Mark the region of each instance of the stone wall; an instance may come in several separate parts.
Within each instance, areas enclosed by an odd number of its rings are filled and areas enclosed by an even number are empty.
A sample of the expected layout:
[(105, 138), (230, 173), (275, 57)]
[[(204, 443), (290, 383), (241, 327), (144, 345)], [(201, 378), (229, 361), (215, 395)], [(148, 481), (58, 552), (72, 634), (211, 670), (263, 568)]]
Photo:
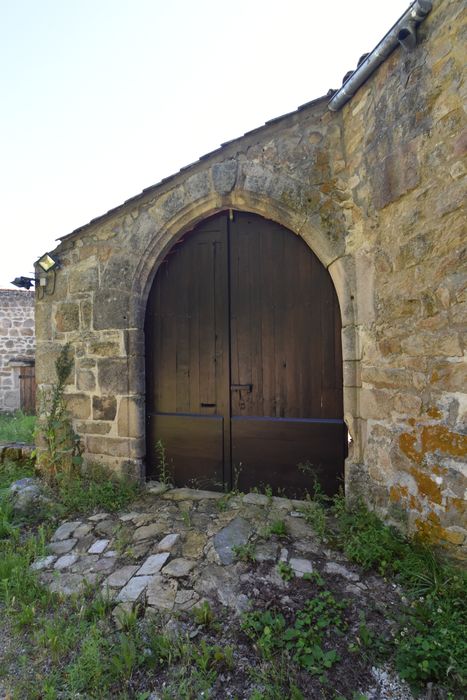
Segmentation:
[(0, 412), (10, 412), (20, 408), (20, 378), (21, 366), (33, 363), (35, 352), (34, 319), (34, 292), (0, 289)]
[(123, 466), (139, 473), (144, 463), (144, 318), (147, 296), (159, 264), (175, 241), (206, 217), (226, 209), (250, 211), (278, 222), (303, 237), (329, 271), (337, 289), (343, 325), (344, 413), (353, 442), (346, 465), (347, 495), (362, 495), (391, 521), (452, 545), (460, 557), (465, 541), (464, 509), (466, 446), (462, 324), (465, 320), (465, 297), (462, 291), (463, 240), (461, 207), (466, 188), (461, 158), (467, 139), (462, 133), (462, 41), (466, 15), (459, 0), (436, 3), (419, 31), (421, 43), (411, 54), (398, 48), (340, 112), (331, 114), (323, 97), (226, 145), (62, 240), (56, 251), (62, 262), (53, 292), (37, 302), (38, 381), (46, 385), (54, 380), (53, 362), (62, 344), (70, 340), (75, 351), (75, 372), (68, 387), (69, 403), (88, 456), (121, 470)]
[(356, 286), (366, 295), (367, 305), (358, 311), (360, 373), (356, 406), (352, 407), (363, 445), (362, 460), (350, 475), (370, 502), (377, 505), (396, 522), (402, 521), (409, 529), (458, 546), (466, 541), (465, 507), (467, 447), (466, 426), (467, 408), (465, 390), (467, 383), (465, 355), (466, 292), (465, 159), (467, 140), (462, 95), (466, 17), (461, 2), (436, 3), (432, 13), (420, 28), (421, 42), (415, 53), (396, 52), (343, 110), (343, 136), (346, 153), (345, 178), (350, 190), (346, 211), (346, 251), (355, 259)]

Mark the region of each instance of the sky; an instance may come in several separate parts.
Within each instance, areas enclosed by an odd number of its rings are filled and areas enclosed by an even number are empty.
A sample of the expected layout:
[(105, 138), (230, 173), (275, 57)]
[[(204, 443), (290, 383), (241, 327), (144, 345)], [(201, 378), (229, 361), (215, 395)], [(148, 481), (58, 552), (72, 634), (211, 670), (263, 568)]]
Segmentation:
[(57, 245), (56, 240), (233, 138), (340, 86), (344, 74), (355, 67), (361, 54), (371, 51), (411, 3), (407, 0), (175, 0), (0, 0), (0, 288), (10, 288), (13, 277), (32, 274), (34, 260)]

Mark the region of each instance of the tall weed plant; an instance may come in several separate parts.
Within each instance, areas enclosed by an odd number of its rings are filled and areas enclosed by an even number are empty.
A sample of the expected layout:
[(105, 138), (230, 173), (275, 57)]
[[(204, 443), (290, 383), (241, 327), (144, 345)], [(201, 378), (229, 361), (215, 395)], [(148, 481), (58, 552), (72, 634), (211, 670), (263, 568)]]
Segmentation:
[(72, 371), (74, 360), (71, 350), (71, 346), (68, 342), (62, 349), (55, 363), (57, 379), (50, 389), (42, 391), (39, 402), (40, 412), (37, 430), (45, 449), (40, 450), (38, 456), (38, 467), (41, 472), (49, 481), (54, 482), (58, 474), (62, 472), (71, 473), (82, 464), (82, 449), (79, 436), (75, 433), (71, 419), (66, 406), (65, 389), (66, 383)]

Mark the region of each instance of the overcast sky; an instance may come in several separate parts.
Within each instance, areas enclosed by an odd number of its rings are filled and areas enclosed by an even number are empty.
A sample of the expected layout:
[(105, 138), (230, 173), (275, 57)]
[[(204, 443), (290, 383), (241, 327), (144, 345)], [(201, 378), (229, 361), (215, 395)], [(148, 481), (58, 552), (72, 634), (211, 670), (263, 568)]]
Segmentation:
[(14, 276), (31, 274), (34, 260), (57, 245), (54, 241), (227, 141), (340, 86), (343, 75), (355, 66), (360, 55), (372, 49), (411, 3), (404, 0), (207, 0), (0, 0), (0, 170), (1, 224), (0, 287), (9, 287)]

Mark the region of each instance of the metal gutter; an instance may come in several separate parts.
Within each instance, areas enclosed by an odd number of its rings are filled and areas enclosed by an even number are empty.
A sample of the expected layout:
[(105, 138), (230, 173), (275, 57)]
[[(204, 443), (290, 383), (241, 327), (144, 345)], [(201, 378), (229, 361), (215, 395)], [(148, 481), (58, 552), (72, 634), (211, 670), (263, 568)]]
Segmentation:
[(378, 44), (358, 66), (332, 98), (328, 104), (328, 108), (332, 111), (337, 111), (351, 99), (360, 87), (377, 68), (392, 52), (399, 44), (405, 49), (409, 51), (413, 50), (417, 43), (416, 28), (426, 17), (432, 9), (432, 0), (416, 0), (395, 24)]

